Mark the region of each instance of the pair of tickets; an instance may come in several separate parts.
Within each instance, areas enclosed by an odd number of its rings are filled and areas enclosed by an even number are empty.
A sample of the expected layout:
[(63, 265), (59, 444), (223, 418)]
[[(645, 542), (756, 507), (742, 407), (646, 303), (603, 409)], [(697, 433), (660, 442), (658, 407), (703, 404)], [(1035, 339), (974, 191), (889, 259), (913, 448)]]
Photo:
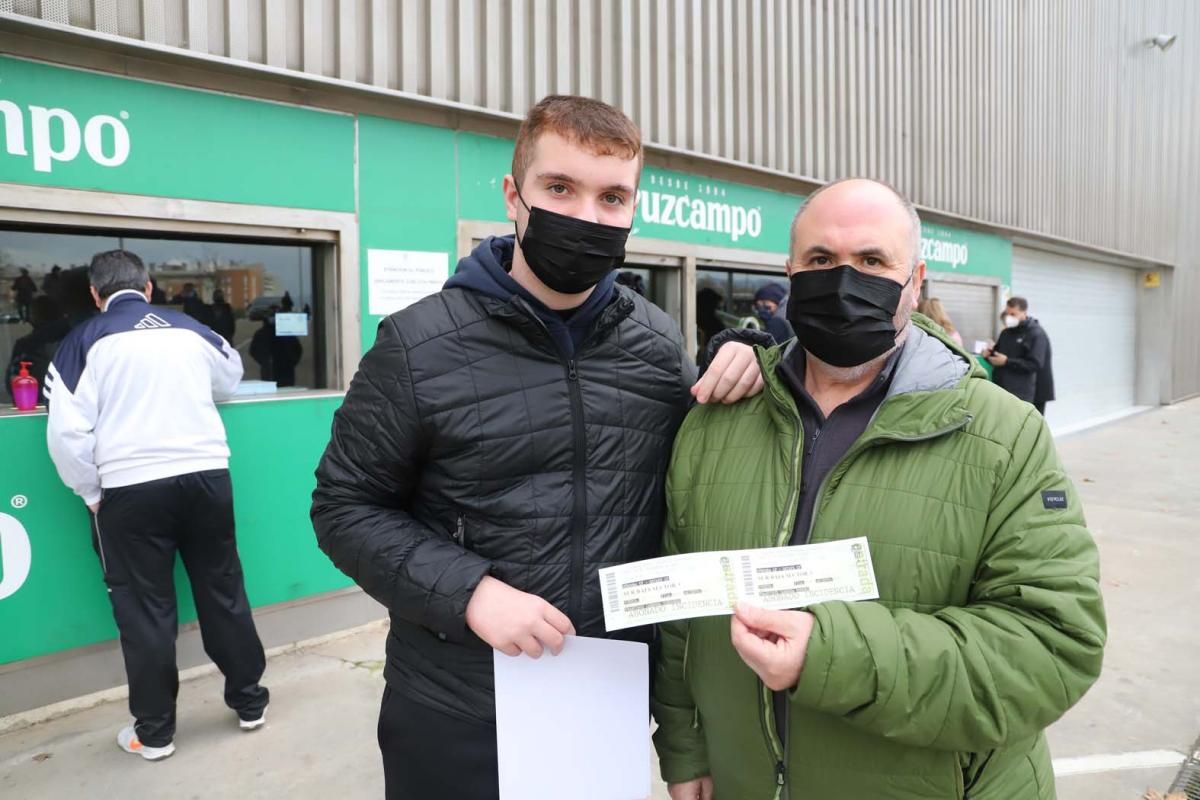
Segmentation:
[(770, 609), (794, 609), (832, 600), (851, 601), (877, 599), (879, 595), (867, 539), (860, 537), (823, 543), (785, 547), (691, 553), (646, 560), (599, 570), (606, 626), (609, 631), (688, 618), (731, 614), (739, 602)]

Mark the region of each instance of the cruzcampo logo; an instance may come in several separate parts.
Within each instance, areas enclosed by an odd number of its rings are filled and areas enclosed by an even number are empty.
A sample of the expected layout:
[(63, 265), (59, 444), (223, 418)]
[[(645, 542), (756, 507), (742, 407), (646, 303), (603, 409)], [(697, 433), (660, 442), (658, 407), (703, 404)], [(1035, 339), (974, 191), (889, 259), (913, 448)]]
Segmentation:
[(30, 105), (25, 109), (10, 100), (0, 98), (0, 114), (3, 118), (3, 130), (5, 150), (8, 156), (30, 158), (36, 172), (51, 173), (56, 163), (69, 163), (82, 156), (103, 167), (115, 168), (125, 163), (129, 157), (131, 147), (130, 134), (124, 123), (130, 117), (126, 111), (120, 111), (118, 116), (99, 114), (82, 121), (66, 108), (50, 108), (38, 105)]
[(957, 269), (961, 266), (966, 265), (969, 261), (970, 250), (968, 244), (925, 237), (921, 237), (921, 260), (928, 262), (932, 261), (947, 264), (953, 269)]
[(763, 224), (761, 209), (728, 202), (725, 189), (718, 185), (698, 181), (695, 194), (686, 192), (692, 182), (650, 174), (649, 187), (638, 190), (638, 214), (643, 223), (664, 225), (680, 229), (723, 234), (735, 243), (745, 237), (756, 239), (761, 235)]
[(0, 513), (0, 600), (4, 600), (17, 592), (25, 582), (29, 575), (31, 564), (31, 546), (28, 534), (23, 525), (14, 517), (5, 513)]

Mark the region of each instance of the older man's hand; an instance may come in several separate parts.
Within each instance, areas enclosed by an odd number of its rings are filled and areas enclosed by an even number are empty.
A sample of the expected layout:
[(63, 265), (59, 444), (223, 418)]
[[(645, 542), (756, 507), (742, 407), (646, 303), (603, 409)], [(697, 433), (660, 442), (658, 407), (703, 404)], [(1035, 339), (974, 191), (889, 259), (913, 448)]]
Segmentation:
[(718, 402), (732, 404), (762, 391), (764, 384), (754, 348), (742, 342), (727, 342), (720, 347), (704, 375), (691, 389), (692, 396), (700, 403)]
[(668, 788), (668, 794), (671, 800), (713, 800), (714, 791), (712, 778), (707, 776), (683, 783), (670, 784)]
[(743, 660), (759, 677), (767, 687), (774, 691), (784, 691), (796, 685), (804, 665), (810, 635), (815, 623), (814, 615), (803, 611), (775, 611), (739, 604), (731, 622), (731, 639), (733, 645)]

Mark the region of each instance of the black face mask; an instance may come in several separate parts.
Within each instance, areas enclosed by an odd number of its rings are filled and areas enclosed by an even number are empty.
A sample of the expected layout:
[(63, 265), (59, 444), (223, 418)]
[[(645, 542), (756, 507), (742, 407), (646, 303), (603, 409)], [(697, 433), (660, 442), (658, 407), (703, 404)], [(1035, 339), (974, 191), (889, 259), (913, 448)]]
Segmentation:
[(794, 329), (800, 346), (825, 363), (837, 367), (854, 367), (869, 362), (887, 352), (894, 346), (897, 333), (894, 320), (905, 287), (887, 278), (865, 274), (846, 264), (835, 268), (797, 271), (790, 278), (791, 287), (786, 316)]
[(610, 272), (623, 264), (625, 256), (625, 244), (631, 229), (581, 220), (526, 204), (518, 188), (518, 196), (529, 212), (525, 235), (517, 238), (526, 262), (539, 280), (554, 291), (566, 294), (578, 294), (593, 288)]

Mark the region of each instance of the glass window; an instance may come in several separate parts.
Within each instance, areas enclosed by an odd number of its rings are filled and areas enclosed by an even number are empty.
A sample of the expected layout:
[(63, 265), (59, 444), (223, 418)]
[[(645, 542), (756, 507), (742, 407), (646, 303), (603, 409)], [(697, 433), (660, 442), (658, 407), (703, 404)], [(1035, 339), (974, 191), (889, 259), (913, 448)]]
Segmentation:
[(707, 341), (718, 332), (727, 328), (762, 328), (762, 323), (756, 315), (754, 307), (754, 295), (765, 285), (774, 283), (783, 287), (786, 293), (787, 281), (786, 276), (763, 273), (718, 269), (699, 269), (697, 273), (696, 315), (697, 319), (697, 339), (702, 353)]
[(679, 283), (679, 269), (665, 268), (626, 263), (618, 274), (617, 281), (633, 289), (667, 313), (680, 325), (681, 309)]
[(87, 267), (95, 253), (122, 248), (137, 254), (147, 266), (154, 288), (152, 302), (182, 310), (226, 338), (240, 352), (246, 373), (239, 394), (285, 393), (328, 387), (325, 332), (317, 293), (321, 290), (320, 269), (314, 277), (314, 261), (319, 255), (319, 247), (238, 240), (187, 238), (107, 231), (0, 229), (0, 351), (8, 368), (5, 393), (21, 359), (34, 362), (33, 374), (41, 381), (57, 343), (74, 326), (98, 312), (89, 294)]

